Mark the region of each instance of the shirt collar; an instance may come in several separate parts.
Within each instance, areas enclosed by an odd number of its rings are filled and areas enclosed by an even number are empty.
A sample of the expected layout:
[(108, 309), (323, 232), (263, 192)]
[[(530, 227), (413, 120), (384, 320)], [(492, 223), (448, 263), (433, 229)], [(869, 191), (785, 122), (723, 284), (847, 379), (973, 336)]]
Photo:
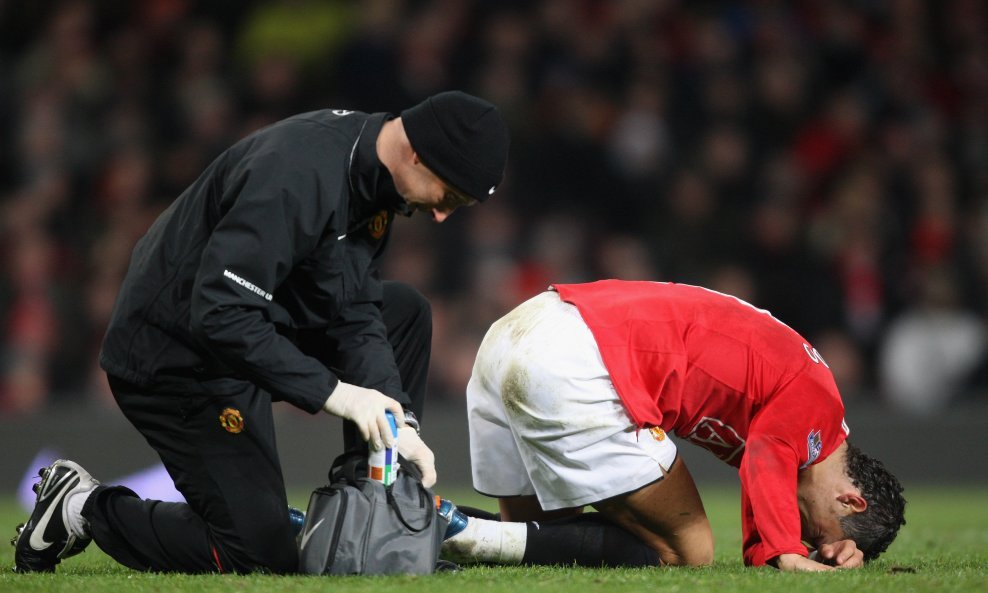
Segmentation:
[(391, 174), (378, 157), (376, 147), (377, 140), (384, 123), (398, 116), (388, 113), (376, 113), (369, 116), (363, 125), (360, 133), (352, 148), (349, 166), (349, 178), (352, 194), (359, 199), (353, 201), (360, 205), (356, 210), (366, 212), (374, 211), (382, 208), (402, 214), (407, 205), (396, 189)]

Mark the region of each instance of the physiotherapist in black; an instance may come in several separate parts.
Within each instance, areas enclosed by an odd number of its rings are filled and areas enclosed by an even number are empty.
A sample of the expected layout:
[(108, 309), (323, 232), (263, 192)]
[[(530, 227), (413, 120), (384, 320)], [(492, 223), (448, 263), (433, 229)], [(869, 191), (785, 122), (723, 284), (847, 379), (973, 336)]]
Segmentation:
[(275, 436), (271, 403), (282, 400), (313, 414), (321, 410), (348, 420), (347, 444), (378, 448), (393, 443), (384, 412), (393, 411), (399, 425), (399, 452), (420, 469), (428, 485), (436, 481), (433, 454), (418, 436), (431, 344), (431, 311), (425, 299), (410, 286), (380, 281), (376, 267), (396, 215), (421, 211), (442, 223), (456, 208), (487, 200), (503, 180), (510, 133), (496, 106), (458, 91), (433, 96), (399, 115), (327, 109), (294, 116), (251, 134), (224, 152), (157, 220), (135, 248), (103, 344), (100, 360), (120, 409), (158, 453), (187, 504), (143, 500), (127, 488), (101, 485), (75, 462), (61, 460), (42, 470), (35, 510), (14, 541), (16, 571), (52, 571), (60, 560), (82, 551), (91, 540), (120, 563), (138, 570), (170, 572), (296, 572), (297, 556)]

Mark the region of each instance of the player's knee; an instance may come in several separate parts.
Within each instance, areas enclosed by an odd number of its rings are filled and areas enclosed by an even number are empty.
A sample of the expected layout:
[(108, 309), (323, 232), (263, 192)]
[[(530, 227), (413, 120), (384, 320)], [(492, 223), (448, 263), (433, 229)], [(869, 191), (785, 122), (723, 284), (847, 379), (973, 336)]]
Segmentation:
[(707, 524), (706, 529), (700, 528), (688, 533), (674, 544), (672, 551), (664, 551), (663, 556), (664, 564), (675, 566), (706, 566), (713, 563), (714, 553), (714, 544), (711, 532)]
[(714, 559), (714, 542), (712, 532), (709, 537), (702, 544), (692, 565), (709, 565), (713, 563)]
[(663, 563), (672, 566), (696, 567), (707, 566), (713, 563), (713, 551), (712, 547), (708, 550), (690, 550), (679, 553), (667, 554), (663, 559)]

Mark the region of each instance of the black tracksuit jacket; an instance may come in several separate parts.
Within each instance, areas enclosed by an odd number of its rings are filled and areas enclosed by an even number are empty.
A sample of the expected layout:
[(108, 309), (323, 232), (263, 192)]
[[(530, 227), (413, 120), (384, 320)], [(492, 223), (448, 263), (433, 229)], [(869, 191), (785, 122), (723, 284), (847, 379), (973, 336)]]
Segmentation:
[(376, 138), (389, 115), (324, 110), (293, 116), (254, 133), (223, 152), (157, 220), (136, 246), (101, 349), (100, 364), (107, 373), (152, 393), (231, 395), (242, 391), (246, 380), (312, 414), (319, 410), (342, 376), (349, 382), (377, 389), (407, 404), (379, 308), (382, 290), (375, 263), (386, 242), (395, 213), (405, 205), (376, 154)]

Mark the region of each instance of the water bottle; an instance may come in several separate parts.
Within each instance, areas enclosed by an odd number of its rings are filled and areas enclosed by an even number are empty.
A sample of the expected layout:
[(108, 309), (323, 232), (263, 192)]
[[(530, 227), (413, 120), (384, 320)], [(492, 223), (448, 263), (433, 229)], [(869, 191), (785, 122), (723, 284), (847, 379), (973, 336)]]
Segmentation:
[(446, 518), (448, 522), (447, 528), (444, 535), (444, 540), (448, 539), (460, 533), (467, 527), (469, 519), (451, 500), (443, 499), (436, 495), (436, 505), (438, 514)]
[(294, 534), (298, 536), (301, 532), (304, 526), (305, 514), (302, 510), (301, 510), (291, 506), (288, 506), (290, 522)]
[(385, 448), (375, 451), (371, 448), (368, 458), (368, 469), (370, 478), (387, 486), (394, 482), (399, 467), (397, 459), (397, 426), (393, 414), (387, 410), (386, 415), (392, 435), (394, 439), (394, 445), (389, 448)]

